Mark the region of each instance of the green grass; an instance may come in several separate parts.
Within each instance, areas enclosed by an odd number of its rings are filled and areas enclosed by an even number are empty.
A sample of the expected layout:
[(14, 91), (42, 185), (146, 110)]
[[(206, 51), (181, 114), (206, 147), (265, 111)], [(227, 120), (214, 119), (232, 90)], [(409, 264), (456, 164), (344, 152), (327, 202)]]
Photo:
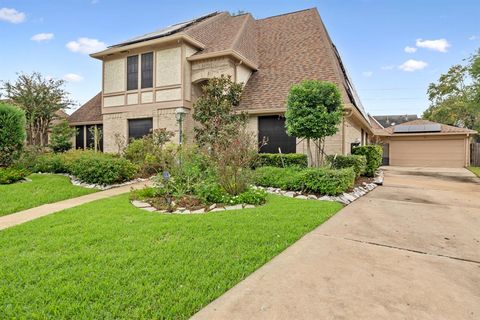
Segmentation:
[(269, 195), (267, 205), (253, 209), (219, 212), (200, 215), (165, 215), (144, 211), (133, 207), (128, 201), (128, 194), (97, 201), (41, 218), (0, 232), (0, 319), (14, 318), (89, 319), (184, 319), (189, 317), (271, 259), (305, 234), (326, 220), (342, 207), (337, 203), (295, 199)]
[(480, 177), (480, 167), (468, 167), (468, 169), (479, 177)]
[(72, 185), (69, 178), (61, 175), (39, 174), (33, 174), (28, 177), (33, 182), (17, 183), (6, 185), (0, 185), (0, 216), (9, 214), (42, 205), (80, 196), (98, 191), (94, 189), (89, 189)]

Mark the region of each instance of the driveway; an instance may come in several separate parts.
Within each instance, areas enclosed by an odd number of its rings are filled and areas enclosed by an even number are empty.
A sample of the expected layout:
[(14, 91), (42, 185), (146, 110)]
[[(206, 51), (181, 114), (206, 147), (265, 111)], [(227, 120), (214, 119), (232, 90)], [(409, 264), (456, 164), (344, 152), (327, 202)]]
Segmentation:
[(194, 319), (473, 319), (480, 319), (480, 180), (466, 169), (410, 168), (387, 167), (384, 185), (348, 206), (324, 224), (303, 238), (195, 315)]

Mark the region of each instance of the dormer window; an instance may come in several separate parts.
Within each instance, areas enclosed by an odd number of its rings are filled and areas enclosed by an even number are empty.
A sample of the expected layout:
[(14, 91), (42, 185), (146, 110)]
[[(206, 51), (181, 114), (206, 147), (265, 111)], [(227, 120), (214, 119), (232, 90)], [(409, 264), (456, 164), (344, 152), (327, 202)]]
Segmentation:
[(151, 51), (150, 53), (146, 53), (141, 55), (141, 87), (142, 89), (147, 88), (152, 88), (153, 86), (153, 54)]
[(134, 56), (129, 56), (127, 59), (127, 90), (137, 90), (138, 88), (138, 55)]

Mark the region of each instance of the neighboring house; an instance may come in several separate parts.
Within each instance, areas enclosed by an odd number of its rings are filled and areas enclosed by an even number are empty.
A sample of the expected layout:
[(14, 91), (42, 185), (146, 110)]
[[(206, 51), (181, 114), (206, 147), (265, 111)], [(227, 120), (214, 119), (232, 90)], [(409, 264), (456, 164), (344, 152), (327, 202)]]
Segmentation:
[(384, 145), (384, 165), (429, 167), (461, 167), (468, 166), (470, 161), (470, 143), (476, 131), (442, 124), (426, 120), (418, 119), (386, 128), (378, 128), (374, 129), (377, 140)]
[(306, 79), (330, 81), (338, 85), (344, 101), (345, 116), (336, 135), (328, 138), (326, 144), (326, 153), (349, 154), (353, 145), (365, 144), (371, 140), (373, 133), (370, 121), (360, 102), (336, 48), (333, 44), (318, 13), (315, 8), (262, 19), (254, 19), (249, 13), (233, 16), (226, 12), (216, 12), (114, 45), (91, 56), (102, 61), (102, 91), (73, 114), (68, 120), (79, 129), (76, 141), (76, 148), (89, 147), (88, 126), (103, 125), (104, 147), (105, 152), (116, 152), (115, 137), (122, 136), (127, 140), (147, 134), (153, 129), (164, 128), (178, 133), (179, 129), (175, 117), (175, 108), (184, 107), (188, 113), (184, 123), (184, 133), (191, 142), (194, 124), (191, 115), (194, 102), (201, 92), (201, 87), (208, 79), (228, 74), (234, 81), (245, 84), (242, 100), (237, 109), (249, 113), (248, 129), (257, 134), (259, 140), (266, 136), (269, 142), (261, 152), (306, 152), (306, 143), (286, 134), (283, 115), (286, 110), (286, 98), (291, 85)]
[(385, 128), (396, 125), (411, 121), (418, 120), (418, 116), (414, 114), (410, 115), (406, 114), (407, 115), (387, 115), (373, 116), (373, 117), (381, 126)]
[[(102, 93), (100, 92), (95, 96), (74, 112), (72, 114), (69, 118), (70, 125), (76, 127), (76, 136), (74, 140), (74, 145), (76, 149), (84, 149), (93, 148), (96, 140), (94, 137), (95, 132), (102, 132), (99, 143), (100, 143), (99, 150), (103, 150), (103, 120), (101, 104), (102, 102)], [(96, 126), (97, 131), (93, 130)]]

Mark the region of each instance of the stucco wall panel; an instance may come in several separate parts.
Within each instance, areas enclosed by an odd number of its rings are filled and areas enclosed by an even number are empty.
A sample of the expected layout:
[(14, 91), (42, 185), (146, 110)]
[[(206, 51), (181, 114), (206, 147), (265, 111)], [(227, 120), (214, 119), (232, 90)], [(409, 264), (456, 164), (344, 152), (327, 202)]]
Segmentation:
[(121, 95), (105, 97), (104, 96), (103, 107), (109, 107), (120, 106), (125, 104), (125, 97), (123, 94)]
[(120, 59), (110, 60), (104, 62), (104, 92), (105, 94), (117, 92), (125, 91), (126, 87), (125, 88), (126, 83), (125, 74), (125, 59)]
[(181, 100), (181, 89), (179, 88), (172, 88), (174, 89), (170, 89), (160, 90), (156, 91), (156, 100), (157, 102), (168, 101), (177, 100)]
[(181, 84), (181, 47), (176, 47), (174, 48), (164, 49), (156, 52), (156, 85), (157, 87), (173, 85), (177, 85)]

